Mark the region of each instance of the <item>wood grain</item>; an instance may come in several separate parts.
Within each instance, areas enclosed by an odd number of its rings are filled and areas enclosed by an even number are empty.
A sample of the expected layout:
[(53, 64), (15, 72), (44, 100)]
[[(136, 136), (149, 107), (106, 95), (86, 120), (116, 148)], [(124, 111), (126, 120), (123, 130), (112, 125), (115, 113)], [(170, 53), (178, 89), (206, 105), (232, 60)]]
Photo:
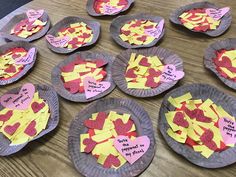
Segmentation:
[[(58, 128), (53, 132), (36, 141), (30, 143), (20, 152), (9, 157), (0, 157), (0, 176), (9, 177), (75, 177), (81, 176), (74, 168), (68, 156), (67, 147), (68, 128), (71, 121), (80, 110), (87, 106), (86, 104), (73, 103), (60, 98), (60, 122)], [(127, 13), (132, 14), (144, 12), (164, 17), (166, 21), (166, 34), (159, 46), (175, 51), (184, 61), (184, 65), (186, 76), (177, 86), (193, 83), (207, 83), (215, 86), (227, 93), (236, 96), (235, 91), (222, 84), (220, 80), (203, 66), (203, 56), (205, 48), (216, 40), (236, 37), (236, 23), (234, 20), (230, 28), (226, 34), (217, 38), (213, 38), (189, 32), (173, 25), (168, 20), (170, 12), (179, 6), (197, 1), (195, 0), (136, 0), (134, 7)], [(158, 113), (164, 94), (153, 98), (145, 99), (137, 99), (126, 95), (116, 88), (108, 97), (127, 98), (133, 99), (145, 108), (152, 120), (154, 127), (155, 135), (157, 142), (157, 150), (153, 162), (141, 176), (144, 177), (181, 177), (185, 176), (198, 177), (220, 177), (224, 176), (231, 177), (235, 176), (236, 170), (236, 164), (225, 168), (214, 170), (204, 169), (191, 164), (180, 156), (174, 153), (167, 145), (157, 128)], [(54, 24), (66, 16), (79, 16), (91, 19), (96, 19), (101, 23), (102, 29), (100, 39), (96, 46), (90, 49), (93, 51), (97, 50), (107, 52), (116, 55), (124, 49), (119, 47), (112, 39), (109, 33), (109, 27), (112, 19), (111, 17), (99, 18), (94, 18), (87, 15), (86, 9), (86, 0), (35, 0), (12, 13), (0, 21), (2, 27), (12, 16), (21, 12), (28, 8), (45, 9), (49, 14), (52, 24)], [(53, 67), (68, 56), (53, 53), (47, 48), (45, 38), (32, 42), (37, 46), (39, 53), (38, 60), (34, 69), (30, 74), (14, 84), (0, 88), (0, 95), (8, 90), (28, 82), (43, 84), (50, 84), (50, 74)], [(230, 6), (233, 12), (233, 16), (236, 16), (236, 1), (230, 0), (211, 0), (220, 6)]]

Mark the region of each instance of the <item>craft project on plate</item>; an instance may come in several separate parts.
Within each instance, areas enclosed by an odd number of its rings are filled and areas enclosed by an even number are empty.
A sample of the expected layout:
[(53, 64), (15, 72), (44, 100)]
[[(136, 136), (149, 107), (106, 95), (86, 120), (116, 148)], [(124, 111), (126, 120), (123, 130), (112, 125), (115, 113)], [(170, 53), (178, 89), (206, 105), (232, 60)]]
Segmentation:
[(4, 156), (12, 154), (22, 149), (27, 143), (40, 137), (46, 134), (51, 131), (57, 126), (59, 119), (59, 114), (58, 101), (56, 93), (50, 87), (46, 86), (40, 86), (27, 83), (20, 88), (14, 89), (5, 94), (0, 97), (0, 130), (1, 134), (0, 143), (1, 150), (0, 151), (0, 155)]
[(164, 20), (162, 17), (154, 16), (146, 14), (139, 14), (137, 15), (131, 15), (133, 16), (126, 15), (120, 16), (113, 20), (110, 27), (110, 32), (112, 36), (115, 41), (116, 42), (123, 47), (128, 48), (135, 48), (150, 47), (155, 45), (164, 35), (165, 28), (164, 25)]
[(33, 67), (36, 60), (37, 52), (36, 47), (26, 42), (20, 41), (22, 42), (11, 42), (0, 46), (0, 85), (6, 85), (14, 82), (18, 80), (26, 74)]
[(144, 110), (131, 100), (117, 99), (111, 98), (109, 99), (104, 99), (93, 103), (79, 113), (77, 117), (71, 123), (68, 142), (70, 156), (76, 168), (81, 174), (89, 176), (96, 176), (101, 177), (105, 174), (111, 174), (115, 176), (128, 176), (126, 177), (136, 176), (142, 172), (151, 162), (155, 152), (155, 140), (150, 119)]
[(232, 19), (232, 17), (230, 13), (230, 7), (226, 7), (220, 8), (211, 3), (205, 1), (203, 2), (199, 2), (187, 5), (179, 8), (173, 12), (170, 16), (170, 21), (174, 23), (175, 24), (181, 25), (194, 32), (199, 32), (214, 37), (218, 36), (224, 33), (229, 27), (231, 23)]
[(132, 4), (133, 2), (134, 4), (134, 0), (88, 0), (87, 3), (87, 12), (92, 16), (97, 16), (112, 15), (116, 15), (129, 9)]
[(183, 156), (188, 160), (196, 165), (208, 168), (217, 168), (226, 166), (236, 162), (236, 158), (232, 155), (235, 150), (236, 136), (235, 137), (236, 126), (234, 125), (235, 119), (235, 108), (231, 107), (236, 101), (234, 98), (224, 93), (209, 85), (203, 84), (192, 84), (175, 89), (166, 95), (162, 104), (159, 115), (159, 126), (162, 134), (170, 147), (179, 154)]
[(113, 79), (118, 87), (124, 92), (130, 95), (138, 97), (150, 97), (158, 95), (172, 87), (181, 79), (184, 77), (183, 67), (183, 63), (181, 58), (177, 55), (170, 51), (166, 49), (158, 47), (153, 47), (148, 49), (129, 49), (119, 54), (113, 64), (112, 69), (112, 75)]
[(81, 18), (77, 17), (66, 17), (55, 25), (51, 29), (46, 36), (47, 43), (49, 48), (53, 51), (59, 53), (70, 53), (82, 47), (88, 46), (94, 44), (97, 40), (99, 36), (100, 32), (100, 25), (98, 22)]
[(95, 52), (81, 52), (72, 55), (67, 59), (55, 67), (52, 72), (52, 83), (59, 95), (60, 95), (66, 99), (77, 102), (88, 102), (102, 97), (110, 93), (115, 87), (115, 85), (112, 79), (110, 70), (114, 57), (110, 55), (105, 53)]
[(236, 57), (236, 39), (226, 39), (224, 40), (218, 41), (210, 45), (206, 50), (204, 56), (204, 63), (205, 67), (209, 69), (213, 72), (219, 77), (221, 81), (231, 88), (236, 89), (236, 65), (235, 61)]
[(49, 29), (50, 25), (50, 21), (48, 16), (44, 10), (43, 9), (37, 10), (30, 9), (25, 12), (25, 13), (18, 15), (17, 15), (10, 20), (0, 31), (0, 37), (2, 37), (12, 41), (25, 41), (30, 42), (44, 36)]

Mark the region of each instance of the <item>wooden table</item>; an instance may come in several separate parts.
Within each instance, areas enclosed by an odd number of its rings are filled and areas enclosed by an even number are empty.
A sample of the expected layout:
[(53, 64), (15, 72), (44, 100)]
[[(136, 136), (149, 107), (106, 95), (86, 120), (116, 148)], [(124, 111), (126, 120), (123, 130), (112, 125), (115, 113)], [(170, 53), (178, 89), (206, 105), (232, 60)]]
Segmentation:
[[(67, 144), (68, 130), (71, 121), (77, 113), (87, 106), (87, 104), (69, 102), (60, 97), (60, 123), (56, 130), (40, 139), (30, 143), (21, 151), (11, 156), (0, 158), (0, 176), (9, 177), (40, 177), (44, 176), (53, 177), (76, 177), (81, 176), (75, 169), (68, 156)], [(135, 4), (128, 14), (132, 14), (144, 12), (164, 17), (166, 21), (166, 35), (159, 46), (170, 49), (174, 51), (183, 58), (186, 75), (184, 79), (179, 82), (177, 86), (180, 86), (193, 83), (207, 83), (216, 86), (221, 90), (232, 95), (236, 96), (235, 92), (226, 86), (209, 71), (204, 68), (203, 63), (203, 54), (206, 47), (215, 41), (220, 39), (236, 37), (236, 23), (234, 19), (231, 27), (226, 34), (217, 38), (212, 38), (201, 35), (197, 35), (186, 31), (181, 31), (170, 23), (168, 19), (170, 12), (179, 6), (193, 2), (192, 0), (136, 0)], [(127, 98), (133, 99), (145, 108), (152, 120), (154, 127), (155, 136), (157, 143), (157, 147), (156, 154), (151, 164), (141, 176), (144, 177), (151, 177), (155, 176), (162, 177), (171, 177), (196, 176), (200, 177), (207, 176), (231, 177), (235, 176), (236, 170), (236, 164), (222, 169), (210, 170), (198, 167), (192, 164), (174, 152), (169, 148), (159, 132), (157, 123), (159, 110), (164, 94), (153, 98), (143, 99), (139, 99), (128, 96), (116, 88), (108, 97)], [(22, 7), (9, 15), (0, 21), (1, 27), (12, 16), (25, 10), (28, 8), (45, 9), (49, 14), (52, 24), (56, 23), (66, 16), (79, 16), (100, 21), (102, 28), (101, 34), (98, 44), (89, 50), (95, 51), (96, 50), (107, 52), (116, 55), (124, 49), (117, 45), (112, 39), (109, 33), (109, 27), (112, 19), (111, 17), (103, 18), (94, 18), (89, 16), (86, 11), (86, 0), (35, 0), (30, 3)], [(1, 95), (8, 90), (28, 82), (43, 84), (50, 84), (51, 71), (53, 67), (61, 61), (69, 56), (56, 54), (52, 52), (47, 48), (45, 38), (32, 42), (37, 46), (39, 53), (36, 65), (31, 73), (16, 83), (5, 87), (1, 87), (0, 94)], [(230, 0), (211, 0), (220, 6), (230, 6), (233, 11), (233, 16), (236, 16), (236, 1)]]

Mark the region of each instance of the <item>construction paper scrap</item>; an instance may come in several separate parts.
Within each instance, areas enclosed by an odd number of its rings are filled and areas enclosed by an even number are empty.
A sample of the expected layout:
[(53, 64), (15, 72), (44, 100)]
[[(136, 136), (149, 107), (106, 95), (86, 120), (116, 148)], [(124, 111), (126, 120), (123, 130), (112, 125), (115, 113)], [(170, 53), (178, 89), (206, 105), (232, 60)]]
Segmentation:
[(184, 72), (182, 71), (177, 71), (175, 65), (169, 64), (170, 65), (165, 65), (164, 70), (161, 76), (160, 81), (165, 82), (171, 82), (182, 79), (184, 76)]
[(223, 139), (226, 144), (235, 144), (236, 142), (236, 122), (231, 120), (232, 119), (225, 118), (221, 118), (219, 121), (219, 126), (221, 133)]
[(88, 99), (96, 96), (102, 93), (108, 89), (110, 88), (111, 84), (111, 83), (106, 81), (98, 82), (92, 77), (86, 77), (83, 82), (84, 82), (84, 86), (86, 99)]
[(25, 84), (24, 84), (18, 94), (6, 94), (0, 97), (0, 102), (4, 107), (9, 108), (15, 110), (13, 109), (23, 110), (28, 108), (30, 103), (31, 103), (33, 96), (35, 92), (35, 88), (33, 84), (29, 83)]
[(115, 147), (130, 164), (132, 164), (136, 161), (143, 156), (148, 149), (150, 145), (150, 139), (146, 136), (144, 136), (136, 137), (136, 139), (132, 141), (126, 136), (117, 136), (114, 141), (114, 145)]
[(148, 35), (153, 37), (157, 39), (158, 38), (159, 38), (163, 30), (164, 24), (164, 20), (165, 19), (161, 20), (155, 28), (149, 28), (145, 29), (145, 33), (148, 34)]
[(68, 36), (59, 37), (55, 37), (51, 35), (46, 35), (46, 38), (49, 43), (55, 47), (63, 47), (70, 41), (70, 37)]
[(34, 59), (34, 55), (36, 54), (36, 49), (35, 48), (31, 48), (27, 53), (27, 55), (23, 57), (15, 59), (17, 61), (15, 63), (18, 65), (26, 65), (32, 63)]
[(228, 7), (223, 7), (225, 8), (216, 9), (212, 8), (208, 8), (206, 9), (206, 13), (211, 17), (216, 20), (220, 20), (225, 14), (229, 12), (230, 8)]

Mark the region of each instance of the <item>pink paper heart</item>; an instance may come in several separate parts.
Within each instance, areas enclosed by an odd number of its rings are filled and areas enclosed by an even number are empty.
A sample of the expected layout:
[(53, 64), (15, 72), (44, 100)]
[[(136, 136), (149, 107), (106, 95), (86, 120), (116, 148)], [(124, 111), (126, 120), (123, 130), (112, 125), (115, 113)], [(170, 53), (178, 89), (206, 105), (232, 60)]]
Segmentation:
[(122, 9), (123, 8), (119, 8), (106, 4), (103, 5), (103, 10), (104, 10), (103, 14), (110, 15), (121, 11)]
[(49, 43), (55, 47), (64, 47), (66, 43), (70, 41), (70, 37), (68, 36), (59, 37), (55, 37), (52, 35), (46, 35), (46, 38)]
[(43, 9), (39, 10), (35, 10), (31, 9), (26, 12), (29, 22), (32, 22), (38, 19), (44, 14), (44, 10)]
[(132, 141), (126, 136), (121, 135), (116, 137), (113, 144), (114, 146), (122, 155), (130, 164), (132, 164), (136, 161), (143, 156), (148, 149), (150, 145), (150, 139), (146, 136), (141, 136)]
[(25, 65), (29, 64), (33, 62), (35, 53), (36, 53), (36, 49), (34, 48), (32, 48), (28, 51), (26, 56), (15, 59), (16, 63), (15, 61), (15, 64), (20, 65)]
[(218, 123), (219, 125), (220, 130), (223, 140), (225, 144), (235, 144), (236, 142), (236, 122), (228, 118), (220, 118)]
[(223, 7), (225, 8), (217, 9), (219, 10), (212, 8), (207, 8), (206, 11), (207, 14), (214, 19), (217, 20), (221, 19), (228, 11), (229, 13), (230, 8), (228, 7)]
[(28, 108), (33, 98), (35, 92), (35, 88), (33, 84), (29, 83), (25, 84), (24, 84), (18, 94), (6, 94), (1, 97), (0, 100), (1, 105), (2, 105), (7, 108), (12, 109), (23, 110)]
[(145, 34), (146, 34), (155, 38), (159, 38), (162, 32), (164, 25), (164, 20), (162, 20), (158, 23), (157, 27), (153, 28), (145, 29)]
[(109, 82), (104, 81), (100, 82), (97, 82), (94, 78), (90, 77), (85, 77), (87, 78), (84, 78), (83, 82), (84, 86), (86, 99), (88, 99), (94, 97), (99, 94), (102, 93), (108, 89), (111, 85), (111, 83)]
[(174, 81), (179, 80), (184, 77), (184, 72), (182, 71), (176, 71), (176, 69), (175, 65), (169, 64), (167, 65), (165, 65), (163, 72), (160, 79), (161, 82), (170, 82)]

